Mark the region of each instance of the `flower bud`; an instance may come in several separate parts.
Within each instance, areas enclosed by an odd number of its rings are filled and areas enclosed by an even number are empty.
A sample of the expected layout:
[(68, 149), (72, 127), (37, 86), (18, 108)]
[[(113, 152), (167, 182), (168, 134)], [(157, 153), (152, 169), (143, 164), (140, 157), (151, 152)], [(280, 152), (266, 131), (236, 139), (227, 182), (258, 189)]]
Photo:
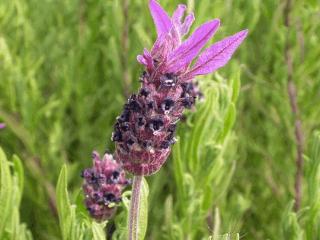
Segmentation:
[(84, 179), (83, 187), (83, 191), (85, 196), (85, 203), (90, 215), (98, 221), (102, 221), (111, 218), (114, 214), (116, 210), (116, 205), (121, 201), (121, 197), (122, 191), (125, 186), (129, 184), (129, 182), (125, 177), (125, 173), (117, 162), (114, 161), (113, 157), (109, 154), (105, 154), (101, 160), (98, 153), (94, 151), (93, 154), (93, 167), (86, 169), (82, 172), (82, 176)]

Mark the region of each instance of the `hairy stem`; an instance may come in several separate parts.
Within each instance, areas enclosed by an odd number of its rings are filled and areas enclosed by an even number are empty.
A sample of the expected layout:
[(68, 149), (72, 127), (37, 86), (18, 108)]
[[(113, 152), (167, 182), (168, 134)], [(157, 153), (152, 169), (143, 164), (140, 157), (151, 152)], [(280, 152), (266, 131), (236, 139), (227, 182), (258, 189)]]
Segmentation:
[(128, 239), (131, 240), (137, 240), (138, 238), (138, 230), (139, 218), (140, 198), (141, 189), (142, 181), (142, 176), (134, 176), (133, 183), (131, 200), (130, 204), (129, 221), (128, 226), (129, 224), (128, 235)]
[[(295, 211), (299, 210), (301, 205), (302, 191), (303, 166), (303, 137), (302, 124), (299, 115), (299, 109), (297, 101), (297, 89), (295, 84), (293, 80), (293, 61), (291, 53), (291, 48), (289, 36), (288, 32), (287, 37), (285, 51), (285, 57), (287, 68), (288, 75), (287, 79), (288, 89), (287, 87), (292, 113), (294, 118), (295, 130), (295, 135), (297, 148), (296, 165), (295, 188)], [(291, 27), (290, 14), (292, 4), (291, 0), (287, 0), (286, 5), (284, 11), (285, 21), (285, 25), (289, 32)]]

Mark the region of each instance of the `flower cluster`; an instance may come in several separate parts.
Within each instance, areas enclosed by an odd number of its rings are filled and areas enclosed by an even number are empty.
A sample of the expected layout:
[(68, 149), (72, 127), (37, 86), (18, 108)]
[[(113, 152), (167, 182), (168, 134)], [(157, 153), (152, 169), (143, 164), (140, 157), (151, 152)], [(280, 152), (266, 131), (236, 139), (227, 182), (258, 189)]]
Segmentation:
[(98, 153), (94, 151), (93, 154), (93, 168), (85, 169), (82, 173), (82, 177), (84, 178), (83, 189), (85, 196), (85, 203), (90, 214), (94, 218), (99, 221), (103, 221), (112, 217), (116, 209), (116, 204), (121, 201), (121, 197), (122, 191), (125, 186), (129, 184), (129, 182), (125, 177), (125, 173), (119, 165), (113, 158), (111, 154), (105, 154), (102, 160)]
[(194, 84), (190, 83), (177, 84), (176, 76), (171, 74), (166, 74), (152, 83), (149, 82), (150, 76), (148, 72), (144, 72), (141, 79), (143, 85), (138, 94), (133, 94), (129, 99), (122, 114), (117, 120), (112, 138), (113, 141), (117, 142), (116, 153), (117, 158), (126, 170), (136, 175), (149, 175), (157, 171), (165, 161), (170, 152), (170, 146), (176, 141), (174, 137), (177, 123), (181, 117), (184, 109), (192, 107), (198, 94)]
[[(141, 87), (138, 93), (131, 96), (125, 105), (122, 113), (117, 119), (113, 132), (112, 139), (116, 144), (115, 158), (127, 171), (135, 175), (150, 175), (159, 170), (166, 160), (170, 153), (172, 144), (176, 141), (174, 137), (177, 122), (181, 119), (184, 110), (193, 106), (198, 93), (194, 80), (196, 76), (211, 73), (227, 63), (237, 48), (245, 38), (247, 34), (247, 29), (214, 44), (206, 49), (199, 55), (200, 51), (210, 39), (218, 28), (220, 23), (218, 19), (211, 20), (198, 27), (188, 39), (183, 40), (195, 19), (192, 12), (183, 19), (186, 9), (186, 5), (179, 5), (171, 18), (167, 14), (155, 0), (150, 0), (149, 5), (152, 16), (156, 26), (158, 37), (151, 51), (144, 49), (143, 54), (137, 57), (138, 62), (145, 66), (145, 70), (140, 78)], [(191, 62), (198, 56), (194, 64)]]

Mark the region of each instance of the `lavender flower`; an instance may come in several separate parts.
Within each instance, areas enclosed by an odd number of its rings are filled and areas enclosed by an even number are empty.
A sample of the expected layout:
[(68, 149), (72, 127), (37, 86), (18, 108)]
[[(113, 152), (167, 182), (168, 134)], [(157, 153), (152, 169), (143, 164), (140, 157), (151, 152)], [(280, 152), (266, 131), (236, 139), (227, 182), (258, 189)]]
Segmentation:
[(4, 123), (0, 123), (0, 129), (4, 129), (6, 126), (6, 124)]
[[(186, 9), (186, 5), (179, 5), (171, 18), (167, 14), (155, 0), (150, 0), (149, 5), (152, 17), (155, 23), (158, 37), (151, 51), (144, 49), (143, 54), (137, 57), (138, 62), (145, 66), (145, 70), (140, 78), (141, 86), (138, 94), (133, 94), (125, 105), (122, 113), (117, 119), (112, 139), (116, 144), (116, 151), (115, 156), (117, 161), (122, 164), (124, 169), (135, 175), (150, 175), (159, 170), (169, 156), (171, 149), (171, 145), (175, 143), (175, 133), (176, 125), (182, 116), (184, 110), (193, 106), (198, 93), (194, 83), (194, 78), (199, 75), (203, 75), (211, 73), (227, 63), (237, 48), (245, 38), (247, 34), (247, 29), (214, 44), (198, 55), (200, 51), (214, 34), (218, 28), (220, 23), (218, 19), (211, 20), (198, 27), (188, 39), (183, 41), (183, 37), (188, 33), (191, 26), (195, 19), (192, 12), (182, 20)], [(190, 63), (198, 56), (195, 64)]]
[(82, 177), (84, 178), (83, 189), (85, 196), (85, 203), (90, 214), (94, 218), (99, 221), (102, 221), (111, 218), (115, 212), (116, 208), (116, 204), (121, 201), (121, 194), (123, 189), (129, 182), (125, 177), (125, 173), (121, 168), (118, 163), (115, 162), (111, 154), (105, 154), (101, 161), (99, 154), (94, 151), (93, 154), (93, 167), (85, 170), (82, 173)]

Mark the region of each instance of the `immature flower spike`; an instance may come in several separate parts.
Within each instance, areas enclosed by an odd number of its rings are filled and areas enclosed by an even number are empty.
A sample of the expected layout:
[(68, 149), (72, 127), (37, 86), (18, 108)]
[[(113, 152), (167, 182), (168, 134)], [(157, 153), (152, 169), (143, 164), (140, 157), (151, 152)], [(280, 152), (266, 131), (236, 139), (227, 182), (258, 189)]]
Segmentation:
[[(150, 175), (159, 170), (166, 160), (170, 153), (172, 144), (176, 141), (174, 137), (176, 125), (181, 118), (184, 110), (193, 106), (199, 93), (194, 82), (194, 77), (210, 73), (225, 65), (237, 48), (245, 38), (247, 34), (247, 29), (216, 43), (206, 49), (199, 55), (201, 50), (217, 30), (220, 23), (218, 19), (209, 21), (198, 27), (195, 31), (187, 40), (183, 41), (183, 37), (187, 34), (194, 20), (194, 16), (192, 12), (182, 20), (186, 9), (186, 5), (179, 5), (171, 19), (155, 0), (150, 0), (149, 5), (152, 17), (156, 26), (158, 37), (151, 51), (144, 49), (143, 54), (137, 57), (138, 62), (144, 65), (146, 69), (140, 77), (141, 87), (138, 94), (133, 94), (125, 105), (123, 113), (117, 119), (112, 138), (116, 143), (116, 160), (121, 163), (124, 169), (135, 175)], [(198, 58), (192, 66), (192, 62), (199, 54)]]
[(85, 203), (90, 214), (94, 218), (99, 221), (102, 221), (111, 218), (115, 212), (116, 208), (116, 204), (121, 201), (121, 196), (123, 188), (130, 182), (125, 178), (125, 172), (121, 168), (118, 163), (115, 162), (111, 154), (105, 154), (101, 160), (98, 153), (94, 151), (93, 154), (93, 168), (85, 169), (82, 173), (82, 177), (84, 178), (83, 189), (85, 197)]

